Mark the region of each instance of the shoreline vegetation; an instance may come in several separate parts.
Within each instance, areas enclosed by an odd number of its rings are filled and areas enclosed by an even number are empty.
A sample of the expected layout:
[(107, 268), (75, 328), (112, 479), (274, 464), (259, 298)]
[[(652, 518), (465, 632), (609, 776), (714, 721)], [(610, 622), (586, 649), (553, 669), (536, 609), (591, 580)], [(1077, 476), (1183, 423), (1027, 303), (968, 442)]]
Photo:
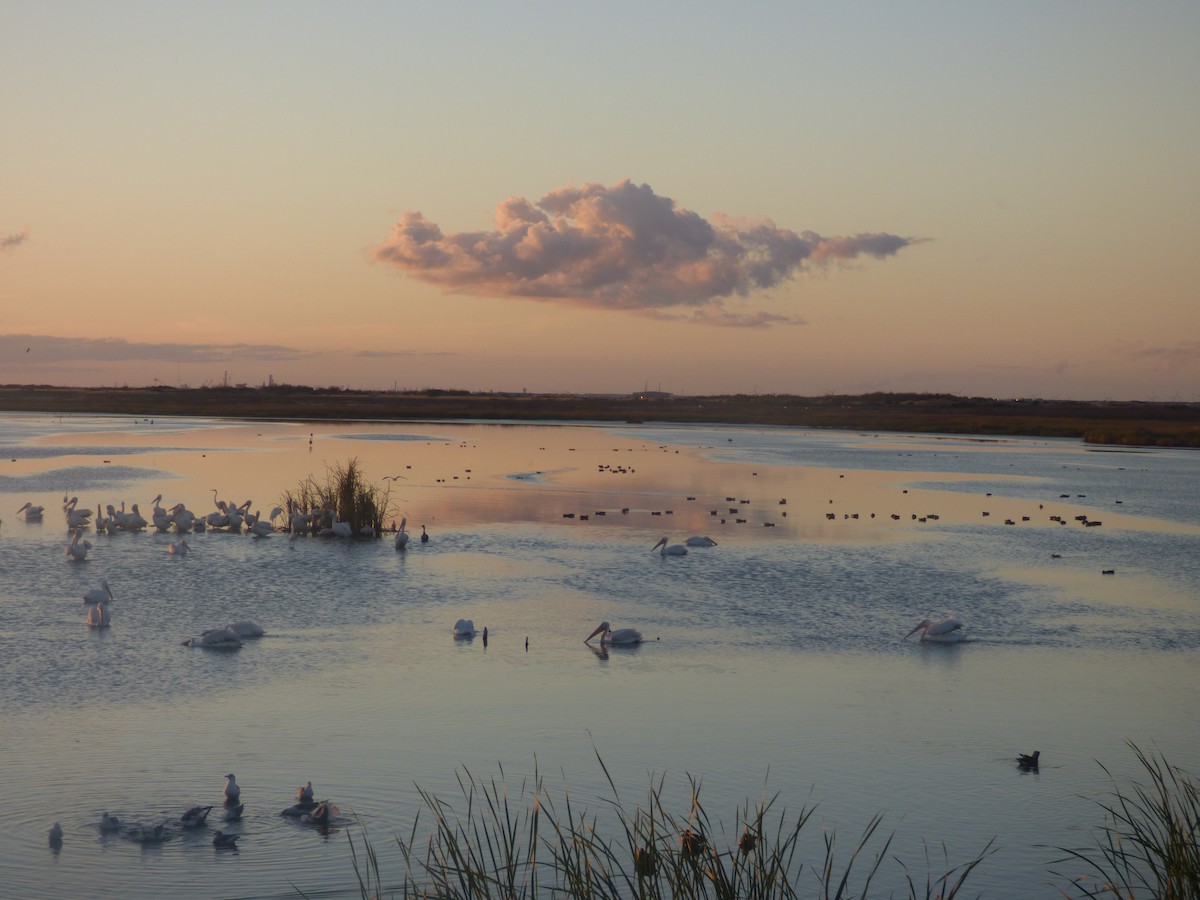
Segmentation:
[(1077, 401), (964, 397), (947, 394), (889, 393), (806, 396), (775, 394), (688, 396), (651, 392), (617, 395), (511, 393), (456, 390), (374, 391), (275, 384), (261, 387), (238, 386), (178, 387), (169, 386), (92, 388), (0, 384), (0, 411), (63, 414), (81, 413), (135, 416), (195, 416), (249, 419), (403, 421), (408, 420), (489, 420), (754, 425), (893, 432), (1076, 438), (1093, 445), (1200, 448), (1200, 402)]
[[(664, 777), (652, 778), (645, 803), (625, 804), (599, 754), (596, 755), (613, 794), (591, 807), (573, 801), (565, 785), (559, 794), (549, 789), (538, 772), (510, 787), (503, 778), (480, 779), (464, 768), (458, 774), (461, 797), (455, 803), (417, 788), (429, 821), (422, 826), (419, 813), (408, 836), (395, 835), (406, 868), (400, 883), (385, 883), (376, 851), (361, 822), (360, 845), (348, 834), (351, 859), (362, 900), (387, 897), (498, 898), (513, 900), (541, 895), (598, 898), (718, 898), (722, 900), (815, 897), (831, 900), (871, 897), (871, 884), (884, 864), (900, 866), (908, 900), (952, 900), (964, 892), (969, 875), (999, 850), (994, 839), (962, 862), (952, 863), (947, 845), (941, 844), (941, 860), (926, 847), (924, 873), (889, 852), (894, 835), (881, 832), (882, 814), (874, 816), (848, 850), (839, 844), (836, 828), (821, 826), (821, 844), (801, 843), (801, 835), (816, 809), (806, 804), (797, 814), (778, 806), (779, 794), (742, 803), (730, 826), (709, 816), (700, 800), (700, 781), (689, 774), (691, 801), (687, 814), (670, 813), (663, 801)], [(1147, 779), (1122, 787), (1102, 765), (1112, 784), (1111, 793), (1095, 802), (1105, 822), (1092, 831), (1095, 843), (1085, 848), (1054, 848), (1065, 855), (1049, 865), (1073, 867), (1071, 871), (1049, 870), (1063, 898), (1195, 900), (1200, 897), (1200, 856), (1196, 844), (1200, 820), (1200, 784), (1190, 772), (1170, 764), (1160, 752), (1147, 752), (1127, 740)]]

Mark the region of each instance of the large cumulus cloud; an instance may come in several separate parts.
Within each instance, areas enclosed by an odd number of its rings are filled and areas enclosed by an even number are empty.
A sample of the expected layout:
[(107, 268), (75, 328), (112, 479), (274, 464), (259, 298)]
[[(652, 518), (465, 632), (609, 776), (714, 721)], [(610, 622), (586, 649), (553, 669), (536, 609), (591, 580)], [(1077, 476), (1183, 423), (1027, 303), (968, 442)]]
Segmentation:
[(611, 187), (595, 183), (557, 188), (535, 203), (514, 196), (497, 205), (493, 231), (446, 233), (419, 212), (403, 212), (387, 240), (374, 249), (374, 257), (420, 280), (455, 292), (560, 301), (724, 325), (761, 326), (794, 319), (769, 313), (726, 309), (724, 299), (772, 288), (810, 268), (864, 256), (887, 258), (915, 241), (885, 232), (828, 237), (809, 231), (799, 233), (779, 227), (769, 220), (747, 221), (721, 215), (711, 221), (654, 192), (650, 186), (625, 180)]

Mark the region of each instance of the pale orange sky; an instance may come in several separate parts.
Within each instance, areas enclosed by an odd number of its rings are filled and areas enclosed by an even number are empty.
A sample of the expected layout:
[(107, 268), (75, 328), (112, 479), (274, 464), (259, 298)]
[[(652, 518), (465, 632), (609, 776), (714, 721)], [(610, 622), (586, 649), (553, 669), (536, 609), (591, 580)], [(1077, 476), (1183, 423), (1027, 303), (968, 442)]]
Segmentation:
[(0, 382), (92, 385), (286, 381), (346, 387), (625, 392), (648, 385), (677, 393), (931, 391), (997, 396), (1200, 401), (1200, 276), (1190, 253), (1199, 241), (1200, 7), (1193, 3), (793, 4), (486, 4), (48, 3), (0, 11)]

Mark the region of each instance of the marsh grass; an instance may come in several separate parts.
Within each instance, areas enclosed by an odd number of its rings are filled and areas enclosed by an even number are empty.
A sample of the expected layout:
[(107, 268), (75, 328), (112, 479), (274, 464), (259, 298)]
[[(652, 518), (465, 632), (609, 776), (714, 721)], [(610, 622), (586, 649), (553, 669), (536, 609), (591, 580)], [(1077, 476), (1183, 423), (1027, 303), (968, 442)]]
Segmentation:
[(310, 524), (313, 534), (337, 521), (349, 522), (354, 536), (370, 535), (377, 537), (384, 531), (384, 523), (391, 507), (390, 490), (376, 486), (366, 480), (356, 458), (352, 458), (344, 464), (337, 463), (327, 467), (324, 482), (311, 475), (298, 484), (296, 489), (283, 492), (280, 505), (286, 509), (317, 512)]
[[(1069, 879), (1075, 894), (1063, 889), (1063, 895), (1093, 898), (1162, 898), (1166, 900), (1200, 900), (1200, 852), (1197, 842), (1200, 831), (1200, 782), (1180, 768), (1169, 764), (1161, 754), (1151, 754), (1128, 742), (1149, 780), (1125, 789), (1117, 786), (1109, 770), (1100, 764), (1115, 786), (1108, 798), (1096, 801), (1104, 813), (1105, 822), (1095, 848), (1075, 849), (1057, 848), (1068, 855), (1055, 863), (1082, 862), (1086, 874)], [(1055, 876), (1068, 877), (1057, 870)]]
[[(870, 897), (871, 884), (888, 855), (892, 837), (880, 834), (882, 816), (874, 816), (843, 860), (833, 831), (823, 833), (824, 852), (817, 866), (802, 861), (800, 839), (816, 808), (807, 804), (794, 816), (778, 805), (778, 794), (739, 807), (730, 830), (711, 818), (701, 801), (701, 783), (689, 776), (690, 803), (685, 813), (672, 813), (664, 804), (664, 778), (651, 782), (645, 803), (627, 808), (601, 759), (611, 793), (592, 807), (579, 806), (566, 789), (551, 794), (537, 770), (510, 796), (501, 767), (499, 779), (480, 780), (464, 768), (457, 777), (462, 801), (456, 806), (417, 787), (423, 805), (407, 837), (396, 836), (405, 866), (404, 882), (393, 890), (393, 896), (456, 898), (516, 898), (559, 897), (590, 898), (813, 898), (841, 900)], [(918, 882), (907, 875), (909, 898), (955, 898), (974, 867), (993, 852), (991, 841), (976, 858)], [(365, 858), (360, 859), (351, 837), (352, 856), (362, 898), (384, 896), (377, 859), (364, 835)], [(428, 826), (421, 826), (421, 813), (429, 816)]]

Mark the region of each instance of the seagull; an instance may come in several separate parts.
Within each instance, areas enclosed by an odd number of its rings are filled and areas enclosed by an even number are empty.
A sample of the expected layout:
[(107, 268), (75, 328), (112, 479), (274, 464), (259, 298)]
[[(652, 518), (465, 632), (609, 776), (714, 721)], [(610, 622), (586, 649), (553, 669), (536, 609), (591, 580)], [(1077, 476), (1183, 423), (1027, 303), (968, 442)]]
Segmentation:
[(111, 832), (118, 831), (122, 825), (117, 817), (111, 816), (107, 811), (103, 811), (99, 825), (100, 832)]
[(1023, 754), (1019, 754), (1016, 761), (1021, 769), (1037, 769), (1039, 765), (1040, 750), (1035, 750), (1032, 755)]
[(181, 816), (181, 822), (184, 827), (189, 828), (196, 828), (204, 825), (212, 806), (193, 806), (187, 809)]
[(229, 806), (226, 810), (223, 817), (225, 821), (236, 821), (241, 819), (244, 808), (244, 803), (238, 803), (235, 805)]
[(143, 844), (153, 844), (162, 842), (166, 837), (163, 824), (157, 824), (151, 827), (136, 824), (129, 827), (127, 833), (130, 838), (136, 842)]
[(214, 836), (212, 844), (218, 848), (229, 848), (236, 849), (236, 843), (239, 836), (234, 834), (227, 834), (222, 831), (217, 831)]
[(226, 782), (224, 789), (224, 797), (227, 804), (232, 804), (236, 802), (240, 796), (240, 788), (233, 773), (230, 773), (225, 776)]
[(50, 829), (48, 835), (49, 845), (54, 848), (62, 847), (63, 839), (63, 830), (61, 824), (56, 821)]
[(309, 781), (305, 784), (297, 789), (297, 800), (301, 803), (311, 803), (313, 800), (313, 790), (311, 781)]

